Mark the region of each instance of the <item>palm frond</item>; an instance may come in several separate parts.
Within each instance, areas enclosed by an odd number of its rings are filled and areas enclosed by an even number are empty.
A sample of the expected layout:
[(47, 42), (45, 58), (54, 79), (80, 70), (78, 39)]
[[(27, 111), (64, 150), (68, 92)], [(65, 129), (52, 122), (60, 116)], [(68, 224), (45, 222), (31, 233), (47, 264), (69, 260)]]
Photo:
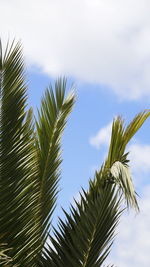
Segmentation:
[(81, 202), (76, 202), (76, 207), (71, 206), (71, 215), (64, 211), (66, 216), (66, 220), (64, 223), (60, 218), (59, 225), (59, 231), (54, 229), (55, 238), (51, 238), (52, 243), (54, 248), (45, 248), (44, 256), (41, 260), (40, 266), (70, 266), (75, 267), (80, 266), (89, 267), (94, 266), (96, 267), (101, 266), (104, 261), (110, 252), (110, 248), (113, 242), (115, 229), (122, 211), (120, 209), (120, 201), (114, 187), (109, 186), (104, 190), (100, 190), (98, 195), (97, 194), (91, 198), (90, 194), (84, 191), (81, 195)]
[(145, 110), (145, 111), (138, 114), (135, 117), (127, 127), (125, 127), (124, 122), (124, 121), (121, 117), (117, 117), (113, 122), (112, 129), (111, 139), (108, 156), (107, 160), (107, 164), (110, 168), (115, 161), (119, 161), (125, 163), (126, 163), (127, 155), (126, 153), (125, 155), (125, 150), (127, 145), (131, 139), (141, 127), (145, 121), (150, 115), (150, 110)]
[(124, 133), (124, 146), (128, 145), (127, 144), (135, 134), (141, 127), (145, 121), (150, 115), (150, 110), (146, 110), (142, 112), (141, 112), (135, 116), (135, 117), (131, 122), (126, 128), (125, 132)]
[(7, 243), (8, 248), (14, 248), (8, 251), (8, 257), (13, 258), (13, 265), (18, 264), (21, 266), (36, 266), (36, 257), (41, 251), (47, 235), (51, 216), (55, 205), (58, 188), (58, 183), (60, 172), (59, 168), (61, 161), (60, 141), (63, 130), (65, 126), (67, 117), (71, 110), (75, 100), (74, 94), (72, 92), (65, 98), (66, 80), (58, 80), (55, 85), (55, 95), (51, 87), (46, 91), (45, 96), (42, 101), (41, 109), (39, 112), (39, 117), (36, 121), (36, 134), (33, 118), (32, 110), (26, 111), (27, 89), (25, 82), (24, 63), (20, 42), (15, 45), (13, 41), (12, 45), (7, 44), (5, 52), (3, 54), (1, 42), (0, 45), (0, 170), (1, 174), (0, 181), (0, 243)]
[(120, 116), (115, 119), (114, 120), (112, 125), (112, 129), (111, 138), (109, 149), (107, 161), (107, 165), (109, 169), (115, 161), (120, 161), (120, 158), (123, 156), (125, 148), (124, 145), (124, 122), (123, 120)]
[(0, 44), (0, 128), (0, 199), (0, 243), (7, 243), (8, 248), (14, 248), (8, 251), (8, 256), (13, 257), (13, 264), (20, 263), (21, 266), (34, 266), (33, 258), (37, 251), (38, 247), (37, 228), (34, 223), (32, 216), (34, 217), (34, 205), (37, 200), (36, 192), (33, 190), (36, 186), (35, 176), (36, 172), (36, 165), (34, 143), (32, 136), (32, 132), (30, 128), (30, 121), (26, 120), (26, 111), (25, 111), (27, 96), (27, 90), (25, 82), (24, 65), (24, 61), (22, 55), (22, 49), (19, 42), (15, 45), (7, 46), (7, 51), (2, 56), (2, 47)]
[(69, 95), (65, 98), (66, 86), (66, 79), (58, 79), (55, 84), (55, 94), (51, 86), (49, 89), (47, 89), (44, 97), (43, 97), (40, 111), (38, 111), (38, 118), (36, 121), (36, 128), (37, 132), (36, 145), (38, 158), (38, 162), (39, 172), (38, 176), (40, 187), (39, 203), (41, 206), (41, 223), (43, 230), (44, 237), (46, 240), (48, 231), (53, 210), (55, 206), (58, 190), (58, 183), (60, 175), (61, 153), (61, 138), (66, 122), (68, 116), (71, 111), (74, 104), (75, 98), (73, 91), (69, 93)]

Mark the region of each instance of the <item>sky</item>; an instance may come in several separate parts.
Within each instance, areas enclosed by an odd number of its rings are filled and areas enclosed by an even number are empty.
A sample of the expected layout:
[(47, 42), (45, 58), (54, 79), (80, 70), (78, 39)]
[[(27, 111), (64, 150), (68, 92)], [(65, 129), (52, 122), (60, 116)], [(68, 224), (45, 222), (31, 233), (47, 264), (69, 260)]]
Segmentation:
[[(29, 87), (29, 105), (33, 106), (35, 114), (40, 104), (40, 100), (45, 88), (59, 76), (68, 76), (68, 90), (71, 83), (75, 86), (77, 94), (76, 104), (70, 117), (63, 138), (63, 150), (62, 177), (60, 183), (61, 189), (57, 209), (55, 213), (54, 224), (57, 224), (57, 215), (63, 216), (60, 209), (61, 205), (68, 211), (69, 203), (73, 203), (73, 197), (78, 198), (78, 191), (83, 187), (88, 189), (88, 180), (93, 177), (95, 169), (99, 168), (107, 154), (111, 130), (111, 124), (114, 117), (121, 114), (127, 123), (139, 112), (150, 107), (150, 15), (150, 0), (144, 0), (41, 0), (0, 0), (0, 35), (4, 43), (9, 39), (21, 40), (23, 46), (27, 69), (27, 76)], [(131, 212), (123, 216), (117, 231), (117, 237), (107, 262), (112, 263), (118, 267), (150, 267), (150, 259), (149, 255), (150, 247), (150, 141), (150, 118), (144, 125), (135, 136), (128, 146), (131, 169), (136, 190), (139, 194), (140, 213)]]

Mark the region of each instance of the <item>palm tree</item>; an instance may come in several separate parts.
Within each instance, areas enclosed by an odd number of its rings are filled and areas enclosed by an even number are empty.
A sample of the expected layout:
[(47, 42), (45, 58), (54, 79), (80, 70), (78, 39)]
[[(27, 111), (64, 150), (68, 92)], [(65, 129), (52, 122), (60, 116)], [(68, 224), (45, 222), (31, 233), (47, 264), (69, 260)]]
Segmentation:
[[(61, 138), (68, 116), (71, 111), (75, 101), (75, 96), (72, 90), (66, 97), (66, 79), (58, 79), (55, 83), (55, 89), (50, 86), (46, 91), (41, 103), (37, 118), (34, 118), (32, 108), (28, 109), (27, 102), (27, 86), (25, 80), (24, 62), (20, 43), (8, 45), (3, 53), (1, 41), (0, 44), (0, 243), (2, 247), (0, 255), (0, 265), (5, 266), (38, 267), (47, 266), (64, 267), (62, 266), (76, 267), (80, 266), (89, 267), (97, 267), (102, 265), (109, 253), (114, 239), (115, 231), (124, 207), (133, 207), (138, 210), (138, 205), (128, 165), (128, 153), (125, 152), (126, 146), (132, 137), (142, 125), (150, 114), (148, 110), (137, 115), (129, 125), (125, 128), (123, 120), (119, 117), (113, 120), (112, 131), (110, 146), (107, 159), (99, 170), (95, 172), (95, 178), (89, 181), (89, 188), (86, 192), (83, 188), (80, 193), (81, 200), (76, 202), (76, 206), (71, 206), (70, 213), (64, 211), (66, 218), (64, 222), (59, 218), (58, 230), (54, 228), (52, 236), (50, 233), (53, 212), (56, 206), (56, 202), (59, 190), (60, 169), (61, 159)], [(51, 245), (45, 244), (50, 237)]]

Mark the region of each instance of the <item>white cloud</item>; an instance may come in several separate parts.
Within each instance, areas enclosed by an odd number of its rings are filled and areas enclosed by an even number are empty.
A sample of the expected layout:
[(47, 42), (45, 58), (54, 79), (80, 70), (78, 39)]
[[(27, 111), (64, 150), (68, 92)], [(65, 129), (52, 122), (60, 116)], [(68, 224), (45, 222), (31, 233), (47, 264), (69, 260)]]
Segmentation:
[(18, 0), (1, 0), (0, 5), (1, 14), (0, 18), (1, 32), (1, 37), (11, 37), (21, 38), (25, 49), (25, 53), (29, 63), (38, 65), (43, 71), (53, 76), (63, 74), (70, 75), (89, 82), (95, 82), (99, 84), (104, 84), (112, 88), (114, 92), (122, 98), (131, 99), (136, 99), (142, 96), (150, 96), (150, 77), (149, 73), (150, 65), (150, 0), (125, 0), (82, 0), (84, 1), (76, 0), (25, 0), (20, 1)]
[(97, 134), (95, 136), (91, 137), (89, 141), (91, 145), (97, 148), (98, 149), (102, 146), (100, 145), (104, 145), (108, 146), (109, 145), (111, 133), (112, 123), (109, 123), (109, 124), (99, 130)]
[(141, 194), (141, 189), (143, 185), (148, 184), (149, 184), (150, 163), (150, 145), (148, 144), (144, 144), (136, 143), (128, 146), (127, 151), (129, 151), (129, 157), (128, 157), (130, 161), (131, 170), (135, 187), (136, 187)]
[(136, 216), (132, 213), (121, 218), (121, 222), (119, 226), (118, 233), (116, 240), (115, 245), (112, 249), (112, 254), (109, 259), (109, 263), (113, 263), (116, 267), (146, 267), (150, 266), (150, 258), (149, 254), (150, 248), (150, 220), (150, 186), (143, 189), (143, 196), (140, 202), (140, 213)]
[(146, 144), (133, 144), (129, 146), (128, 151), (130, 152), (129, 156), (133, 170), (133, 171), (146, 173), (146, 172), (150, 171), (150, 145)]

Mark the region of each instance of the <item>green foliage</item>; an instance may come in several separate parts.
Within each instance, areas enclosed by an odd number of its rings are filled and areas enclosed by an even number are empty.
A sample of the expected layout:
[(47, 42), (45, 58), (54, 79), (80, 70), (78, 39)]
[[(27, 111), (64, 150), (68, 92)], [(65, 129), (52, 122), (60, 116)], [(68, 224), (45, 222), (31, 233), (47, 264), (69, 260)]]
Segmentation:
[(60, 173), (59, 167), (61, 160), (61, 152), (60, 148), (61, 136), (68, 116), (74, 103), (75, 98), (73, 93), (65, 97), (66, 81), (61, 79), (56, 82), (55, 87), (55, 94), (52, 89), (48, 89), (42, 101), (41, 108), (37, 121), (35, 121), (32, 114), (32, 110), (27, 111), (26, 107), (27, 93), (27, 88), (25, 83), (24, 66), (24, 62), (22, 56), (22, 50), (19, 42), (16, 46), (12, 45), (8, 50), (8, 44), (4, 56), (2, 53), (2, 46), (0, 45), (0, 135), (0, 227), (0, 243), (6, 243), (8, 248), (12, 249), (7, 253), (13, 260), (13, 265), (17, 264), (20, 266), (37, 266), (35, 258), (41, 252), (48, 234), (51, 219), (57, 196), (58, 184)]
[[(52, 237), (49, 232), (51, 225), (52, 216), (55, 208), (59, 187), (61, 156), (61, 137), (66, 124), (67, 118), (71, 111), (75, 101), (75, 96), (72, 90), (66, 97), (66, 79), (57, 79), (54, 90), (51, 85), (46, 91), (42, 99), (37, 118), (33, 117), (33, 112), (31, 108), (28, 111), (27, 100), (27, 88), (25, 80), (24, 63), (22, 55), (22, 49), (20, 43), (11, 46), (7, 45), (4, 55), (1, 42), (0, 44), (0, 244), (6, 244), (0, 247), (0, 266), (18, 266), (22, 267), (31, 266), (36, 267), (41, 266), (97, 267), (103, 264), (110, 251), (111, 246), (113, 242), (116, 228), (123, 210), (123, 200), (130, 207), (138, 209), (138, 205), (135, 192), (130, 173), (129, 167), (128, 154), (125, 150), (128, 143), (150, 114), (148, 110), (137, 115), (129, 125), (125, 128), (123, 120), (119, 117), (114, 120), (112, 127), (112, 132), (110, 145), (107, 159), (98, 172), (96, 170), (94, 179), (89, 181), (89, 188), (86, 193), (83, 189), (80, 194), (80, 201), (76, 202), (75, 206), (71, 206), (69, 214), (64, 211), (66, 218), (64, 222), (59, 218), (58, 230), (54, 228)], [(46, 240), (50, 237), (51, 245), (46, 245)]]
[(45, 250), (44, 256), (45, 260), (43, 265), (40, 266), (51, 266), (52, 262), (54, 266), (73, 266), (101, 266), (105, 259), (109, 253), (110, 247), (112, 243), (114, 235), (114, 231), (121, 213), (120, 208), (120, 200), (115, 192), (115, 188), (108, 186), (105, 190), (100, 190), (102, 191), (97, 195), (92, 198), (88, 193), (84, 192), (81, 195), (81, 199), (80, 203), (76, 203), (76, 208), (72, 206), (71, 207), (70, 215), (65, 212), (66, 216), (66, 222), (63, 222), (60, 218), (59, 227), (59, 231), (55, 229), (54, 233), (55, 237), (51, 239), (54, 249), (50, 248)]

